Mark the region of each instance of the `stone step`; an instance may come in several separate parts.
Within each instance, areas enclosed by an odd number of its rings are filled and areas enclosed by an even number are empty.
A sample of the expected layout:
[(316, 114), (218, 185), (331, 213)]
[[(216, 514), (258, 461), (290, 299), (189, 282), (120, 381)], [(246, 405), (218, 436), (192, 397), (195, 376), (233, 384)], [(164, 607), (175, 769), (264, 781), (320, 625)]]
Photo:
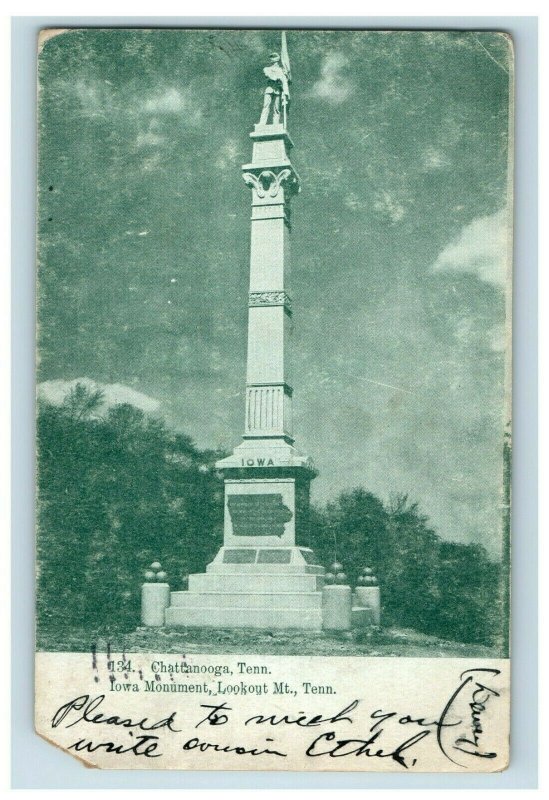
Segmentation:
[(246, 607), (234, 608), (220, 607), (204, 608), (199, 606), (185, 608), (171, 605), (166, 611), (166, 626), (226, 628), (255, 628), (267, 630), (279, 630), (302, 629), (318, 631), (322, 630), (322, 615), (320, 609), (283, 608), (252, 608)]
[(324, 582), (322, 576), (318, 576), (304, 573), (300, 574), (283, 575), (274, 573), (253, 574), (245, 573), (202, 573), (189, 576), (189, 591), (196, 593), (222, 592), (227, 593), (258, 593), (271, 592), (277, 594), (281, 592), (316, 592), (321, 590)]
[(240, 564), (217, 562), (213, 562), (206, 566), (206, 573), (223, 573), (228, 574), (230, 573), (265, 574), (266, 569), (269, 574), (299, 574), (324, 575), (325, 571), (323, 567), (318, 565), (292, 564)]
[(184, 591), (184, 592), (171, 592), (171, 606), (189, 608), (193, 607), (210, 608), (218, 607), (256, 609), (301, 608), (299, 609), (322, 608), (322, 592), (316, 592), (243, 592), (239, 593), (215, 592), (204, 592)]

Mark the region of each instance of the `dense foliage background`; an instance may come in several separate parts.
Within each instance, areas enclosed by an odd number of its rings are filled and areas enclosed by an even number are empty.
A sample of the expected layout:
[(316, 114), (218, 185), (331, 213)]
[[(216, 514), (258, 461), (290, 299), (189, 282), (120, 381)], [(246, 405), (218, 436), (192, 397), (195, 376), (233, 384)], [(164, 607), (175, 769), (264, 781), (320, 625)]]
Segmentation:
[[(182, 588), (183, 576), (204, 569), (223, 541), (223, 484), (213, 465), (221, 453), (197, 450), (188, 436), (168, 430), (164, 423), (129, 405), (117, 405), (103, 412), (103, 397), (78, 385), (60, 406), (40, 402), (38, 418), (38, 623), (42, 630), (87, 625), (96, 629), (117, 622), (124, 631), (139, 625), (140, 586), (144, 569), (154, 560), (162, 562), (173, 589)], [(312, 509), (310, 544), (326, 568), (337, 558), (354, 584), (363, 567), (372, 567), (382, 589), (383, 625), (414, 629), (451, 640), (501, 646), (504, 640), (504, 596), (501, 564), (491, 561), (482, 546), (445, 541), (438, 536), (416, 504), (406, 496), (395, 494), (387, 504), (362, 487), (342, 493), (336, 501)]]

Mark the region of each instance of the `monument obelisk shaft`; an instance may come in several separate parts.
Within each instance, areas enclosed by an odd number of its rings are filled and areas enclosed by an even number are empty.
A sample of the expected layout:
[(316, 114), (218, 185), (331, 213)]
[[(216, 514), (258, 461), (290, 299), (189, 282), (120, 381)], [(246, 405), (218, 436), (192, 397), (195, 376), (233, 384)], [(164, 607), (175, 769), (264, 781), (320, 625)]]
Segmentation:
[(249, 309), (245, 439), (271, 438), (293, 443), (291, 409), (292, 389), (288, 374), (287, 346), (291, 327), (291, 302), (287, 290), (289, 278), (289, 202), (292, 195), (299, 190), (299, 182), (290, 160), (291, 141), (287, 132), (287, 115), (290, 93), (291, 74), (285, 36), (283, 32), (281, 54), (271, 54), (271, 64), (263, 70), (268, 83), (264, 93), (264, 102), (260, 121), (251, 135), (254, 141), (252, 163), (243, 166), (243, 178), (252, 191)]
[(220, 468), (255, 467), (312, 467), (311, 462), (293, 448), (292, 415), (292, 382), (289, 373), (288, 347), (292, 324), (292, 308), (288, 289), (290, 273), (290, 200), (300, 189), (299, 177), (291, 162), (290, 153), (293, 145), (287, 129), (291, 76), (285, 38), (283, 33), (281, 54), (272, 53), (270, 64), (263, 70), (267, 80), (261, 117), (250, 136), (253, 142), (252, 162), (243, 165), (243, 179), (252, 191), (247, 368), (244, 441), (229, 458), (220, 462)]
[(283, 33), (281, 54), (272, 53), (271, 64), (263, 70), (268, 83), (264, 93), (264, 103), (260, 121), (251, 136), (254, 141), (252, 163), (243, 166), (243, 178), (252, 191), (248, 340), (245, 439), (280, 438), (289, 443), (293, 442), (291, 408), (292, 389), (288, 373), (288, 356), (287, 349), (291, 326), (291, 302), (287, 290), (289, 279), (289, 202), (292, 195), (299, 190), (299, 182), (290, 160), (291, 141), (287, 132), (287, 114), (291, 73), (285, 38)]
[(234, 627), (321, 629), (323, 568), (315, 562), (313, 552), (308, 548), (309, 486), (315, 474), (311, 461), (294, 446), (291, 415), (292, 385), (288, 370), (288, 347), (292, 321), (291, 301), (288, 291), (289, 269), (290, 200), (300, 189), (299, 179), (290, 159), (292, 144), (287, 128), (291, 75), (284, 33), (280, 53), (270, 55), (270, 63), (263, 71), (266, 81), (261, 118), (250, 135), (253, 143), (251, 162), (243, 166), (243, 179), (252, 191), (248, 336), (244, 440), (230, 455), (215, 464), (224, 477), (224, 544), (204, 575), (190, 575), (188, 592), (172, 592), (172, 604), (166, 613), (167, 624), (202, 625)]
[[(280, 438), (293, 443), (291, 412), (292, 389), (288, 372), (288, 341), (291, 330), (291, 302), (287, 289), (289, 281), (289, 197), (297, 179), (287, 155), (290, 143), (287, 136), (275, 139), (263, 137), (270, 134), (255, 133), (254, 162), (244, 167), (244, 179), (252, 188), (252, 199), (247, 373), (245, 439)], [(261, 163), (264, 159), (269, 161), (269, 168), (265, 169)]]

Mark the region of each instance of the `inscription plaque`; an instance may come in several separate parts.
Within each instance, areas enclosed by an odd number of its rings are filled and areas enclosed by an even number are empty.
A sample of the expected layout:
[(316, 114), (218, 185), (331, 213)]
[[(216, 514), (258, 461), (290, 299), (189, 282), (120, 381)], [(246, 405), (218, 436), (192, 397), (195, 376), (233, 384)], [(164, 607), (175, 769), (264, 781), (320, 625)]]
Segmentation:
[(284, 536), (284, 525), (291, 520), (293, 515), (291, 510), (285, 505), (281, 494), (271, 493), (267, 494), (233, 495), (228, 496), (228, 508), (233, 528), (233, 536)]

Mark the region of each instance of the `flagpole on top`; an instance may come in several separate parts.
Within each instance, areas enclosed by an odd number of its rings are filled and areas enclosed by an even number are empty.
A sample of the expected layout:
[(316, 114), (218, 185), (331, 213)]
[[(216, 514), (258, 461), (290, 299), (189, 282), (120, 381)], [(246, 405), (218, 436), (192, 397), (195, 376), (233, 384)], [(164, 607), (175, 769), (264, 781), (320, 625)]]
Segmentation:
[[(285, 31), (281, 31), (281, 65), (286, 76), (288, 87), (291, 80), (291, 72)], [(287, 127), (287, 111), (288, 97), (283, 87), (282, 95), (283, 117), (283, 123), (285, 130)]]

